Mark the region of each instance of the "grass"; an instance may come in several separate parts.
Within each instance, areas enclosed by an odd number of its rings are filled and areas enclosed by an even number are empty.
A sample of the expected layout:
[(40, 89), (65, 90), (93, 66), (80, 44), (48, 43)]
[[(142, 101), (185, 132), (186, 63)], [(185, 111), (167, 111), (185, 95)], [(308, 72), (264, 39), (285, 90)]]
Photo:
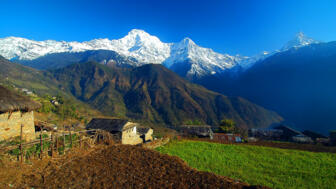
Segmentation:
[(268, 147), (241, 145), (235, 145), (223, 144), (195, 141), (188, 141), (175, 141), (156, 149), (162, 153), (179, 157), (188, 163), (188, 165), (199, 170), (211, 172), (221, 175), (241, 180), (254, 185), (262, 185), (274, 188), (336, 188), (336, 154), (328, 153), (317, 153), (304, 151), (281, 149)]

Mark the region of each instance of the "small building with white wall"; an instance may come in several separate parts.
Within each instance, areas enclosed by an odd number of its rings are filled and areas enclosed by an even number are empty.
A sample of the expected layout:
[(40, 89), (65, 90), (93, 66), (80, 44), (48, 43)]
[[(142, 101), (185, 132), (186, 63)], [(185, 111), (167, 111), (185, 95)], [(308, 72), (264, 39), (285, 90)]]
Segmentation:
[(41, 105), (27, 97), (18, 94), (0, 85), (0, 141), (10, 139), (15, 137), (19, 137), (21, 134), (21, 125), (22, 127), (22, 133), (23, 139), (27, 141), (34, 140), (35, 138), (34, 114), (33, 110), (38, 109)]
[(120, 119), (98, 118), (93, 118), (86, 127), (88, 129), (99, 129), (107, 131), (111, 133), (112, 134), (115, 141), (122, 144), (129, 144), (133, 145), (140, 144), (146, 142), (146, 140), (151, 140), (151, 136), (154, 130), (150, 129), (145, 129), (144, 131), (141, 127), (138, 131), (139, 125), (138, 123), (131, 122), (125, 119)]

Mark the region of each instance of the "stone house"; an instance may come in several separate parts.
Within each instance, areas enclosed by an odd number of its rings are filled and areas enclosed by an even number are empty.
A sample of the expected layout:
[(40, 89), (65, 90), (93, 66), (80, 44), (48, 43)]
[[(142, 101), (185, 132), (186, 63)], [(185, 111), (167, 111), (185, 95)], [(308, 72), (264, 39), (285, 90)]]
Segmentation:
[(21, 125), (23, 126), (22, 129), (23, 139), (27, 141), (34, 140), (35, 136), (34, 115), (33, 110), (38, 109), (41, 105), (27, 97), (22, 96), (14, 92), (13, 92), (2, 86), (0, 86), (0, 141), (9, 139), (15, 137), (20, 136), (21, 132)]
[(139, 129), (139, 125), (140, 124), (131, 122), (125, 119), (118, 119), (98, 118), (93, 118), (90, 122), (86, 127), (88, 129), (99, 129), (107, 131), (111, 133), (112, 134), (115, 141), (122, 144), (129, 144), (134, 145), (143, 143), (149, 140), (152, 140), (152, 136), (153, 130), (151, 129)]
[(312, 143), (313, 141), (311, 138), (305, 135), (297, 135), (292, 137), (293, 142), (302, 143)]
[(183, 136), (187, 137), (191, 137), (208, 138), (213, 139), (213, 132), (211, 128), (211, 126), (207, 125), (183, 125), (181, 126), (180, 127), (180, 132), (182, 135)]

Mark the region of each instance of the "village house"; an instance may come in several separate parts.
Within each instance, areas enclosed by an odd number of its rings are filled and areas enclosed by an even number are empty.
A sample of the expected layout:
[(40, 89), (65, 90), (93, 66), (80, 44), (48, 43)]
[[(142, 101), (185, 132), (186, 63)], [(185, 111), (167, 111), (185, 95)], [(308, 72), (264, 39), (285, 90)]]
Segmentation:
[(223, 133), (214, 133), (213, 136), (213, 140), (216, 141), (226, 143), (238, 143), (242, 142), (242, 140), (240, 134)]
[(265, 128), (267, 129), (262, 128), (254, 129), (256, 128), (249, 129), (248, 136), (249, 141), (266, 140), (287, 141), (295, 142), (300, 143), (312, 143), (313, 141), (311, 137), (306, 135), (303, 133), (287, 126), (283, 125), (280, 125), (273, 128)]
[(259, 128), (252, 128), (248, 130), (248, 137), (250, 138), (254, 138), (264, 140), (280, 140), (282, 135), (283, 135), (283, 131), (279, 129), (260, 128)]
[(326, 136), (316, 132), (308, 130), (306, 130), (302, 132), (305, 136), (309, 137), (316, 143), (324, 144), (328, 144), (329, 142), (329, 138)]
[(115, 141), (122, 144), (129, 144), (134, 145), (139, 144), (153, 140), (152, 139), (153, 129), (147, 128), (139, 128), (139, 124), (138, 123), (134, 123), (124, 119), (115, 119), (99, 118), (95, 118), (90, 121), (86, 128), (89, 129), (99, 129), (107, 131), (111, 133), (112, 134)]
[(180, 126), (180, 132), (182, 136), (188, 137), (192, 137), (207, 138), (213, 139), (213, 132), (211, 128), (211, 126), (207, 125), (184, 125)]
[(281, 136), (281, 140), (290, 141), (301, 143), (311, 143), (313, 142), (311, 138), (305, 135), (301, 132), (293, 129), (287, 126), (281, 125), (274, 128), (275, 129), (280, 130), (284, 133)]
[(35, 139), (35, 135), (34, 116), (33, 110), (37, 109), (42, 105), (32, 100), (27, 97), (25, 97), (13, 92), (2, 86), (0, 86), (0, 141), (5, 140), (22, 135), (21, 134), (21, 125), (22, 127), (22, 133), (23, 139), (27, 141)]

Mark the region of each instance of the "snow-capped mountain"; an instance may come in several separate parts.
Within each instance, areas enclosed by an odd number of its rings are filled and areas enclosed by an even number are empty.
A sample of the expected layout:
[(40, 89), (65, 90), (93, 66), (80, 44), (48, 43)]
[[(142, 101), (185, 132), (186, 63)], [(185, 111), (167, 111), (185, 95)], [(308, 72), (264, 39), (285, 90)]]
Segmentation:
[(261, 61), (277, 53), (286, 51), (293, 48), (296, 49), (312, 44), (320, 43), (320, 41), (314, 40), (314, 39), (307, 36), (302, 32), (300, 32), (296, 34), (294, 38), (287, 42), (280, 50), (276, 50), (269, 52), (265, 51), (258, 54), (254, 56), (250, 57), (244, 57), (244, 59), (239, 60), (238, 63), (242, 70), (246, 70), (251, 67), (256, 63), (259, 61)]
[(190, 38), (186, 38), (181, 41), (182, 42), (170, 44), (170, 55), (163, 63), (166, 67), (170, 68), (186, 62), (187, 60), (191, 64), (187, 75), (193, 75), (200, 76), (208, 74), (212, 74), (226, 70), (232, 68), (238, 64), (240, 57), (236, 56), (231, 56), (227, 54), (222, 54), (214, 52), (212, 49), (206, 48), (201, 47), (196, 45)]
[(11, 37), (0, 39), (0, 54), (6, 58), (12, 60), (33, 60), (48, 54), (66, 52), (81, 52), (89, 50), (111, 50), (127, 57), (134, 57), (138, 62), (148, 63), (163, 64), (168, 68), (174, 64), (178, 64), (184, 61), (188, 61), (192, 63), (191, 67), (187, 74), (191, 75), (195, 74), (199, 76), (206, 74), (212, 74), (224, 71), (238, 65), (240, 61), (247, 59), (249, 57), (233, 56), (217, 53), (210, 49), (201, 47), (197, 45), (190, 39), (186, 38), (177, 43), (163, 43), (156, 37), (149, 34), (142, 30), (133, 29), (125, 37), (116, 40), (102, 39), (96, 39), (84, 42), (70, 42), (49, 40), (45, 41), (36, 41), (15, 37)]
[(129, 32), (127, 36), (117, 40), (101, 39), (96, 39), (84, 42), (70, 42), (49, 40), (43, 41), (35, 41), (17, 37), (9, 37), (0, 39), (0, 54), (8, 59), (29, 60), (33, 60), (47, 54), (65, 52), (80, 52), (90, 50), (112, 50), (124, 55), (133, 57), (142, 62), (149, 63), (160, 63), (169, 56), (169, 44), (163, 43), (156, 37), (150, 35), (142, 30), (138, 30), (134, 29)]
[[(90, 50), (111, 50), (116, 52), (123, 56), (133, 58), (142, 64), (146, 63), (162, 64), (169, 68), (181, 68), (186, 69), (182, 76), (193, 76), (200, 77), (205, 75), (221, 73), (228, 70), (246, 70), (258, 61), (266, 58), (279, 51), (268, 52), (264, 52), (258, 55), (251, 57), (237, 55), (233, 56), (226, 54), (222, 54), (215, 52), (211, 49), (198, 46), (190, 38), (186, 38), (179, 42), (175, 43), (165, 43), (160, 41), (160, 39), (147, 33), (143, 30), (133, 29), (123, 38), (114, 40), (104, 39), (96, 39), (84, 42), (70, 42), (49, 40), (43, 41), (37, 41), (16, 37), (9, 37), (0, 39), (0, 54), (9, 60), (26, 61), (31, 61), (49, 54), (58, 53), (67, 53), (82, 52)], [(293, 40), (290, 41), (280, 50), (283, 51), (293, 47), (299, 47), (318, 42), (306, 36), (300, 31)]]
[(319, 41), (313, 39), (307, 36), (302, 32), (300, 32), (296, 34), (295, 38), (289, 41), (282, 47), (281, 51), (284, 51), (293, 48), (297, 48), (312, 44), (317, 43), (319, 43)]

